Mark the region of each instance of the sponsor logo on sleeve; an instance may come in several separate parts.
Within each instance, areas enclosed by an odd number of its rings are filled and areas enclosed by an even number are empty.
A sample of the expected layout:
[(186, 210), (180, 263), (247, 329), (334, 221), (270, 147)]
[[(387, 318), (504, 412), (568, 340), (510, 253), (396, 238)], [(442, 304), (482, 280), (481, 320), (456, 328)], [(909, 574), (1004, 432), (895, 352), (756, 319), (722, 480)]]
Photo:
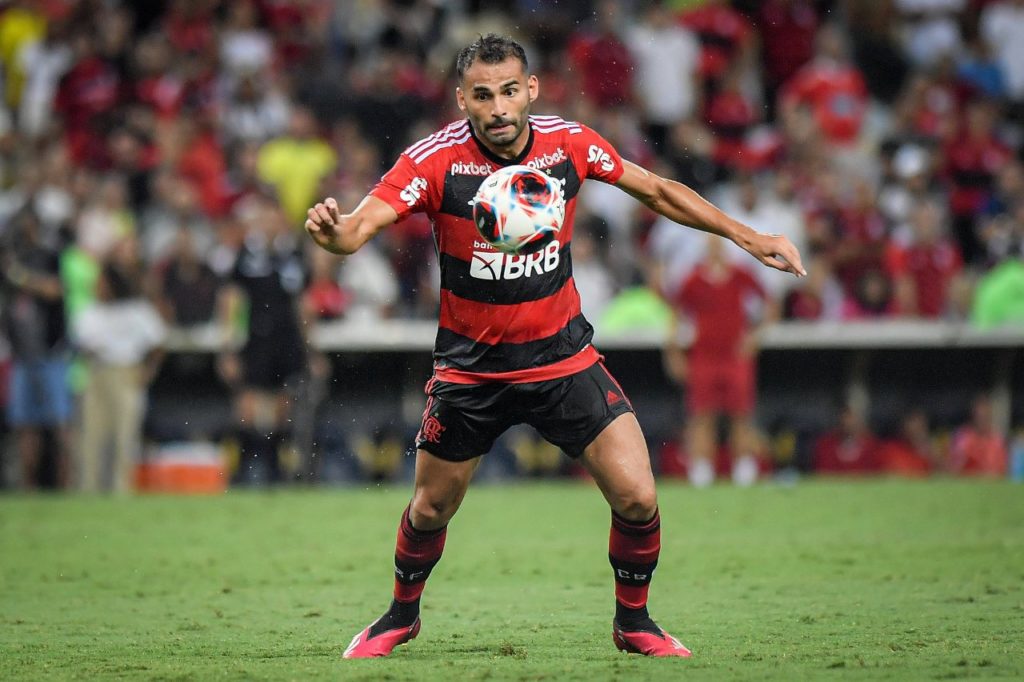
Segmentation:
[(588, 156), (587, 161), (591, 164), (600, 164), (601, 168), (606, 172), (612, 172), (615, 167), (615, 163), (609, 154), (599, 146), (595, 145), (590, 145), (588, 151)]
[(422, 196), (428, 185), (426, 179), (422, 177), (415, 177), (400, 193), (400, 199), (404, 201), (409, 207), (415, 206)]

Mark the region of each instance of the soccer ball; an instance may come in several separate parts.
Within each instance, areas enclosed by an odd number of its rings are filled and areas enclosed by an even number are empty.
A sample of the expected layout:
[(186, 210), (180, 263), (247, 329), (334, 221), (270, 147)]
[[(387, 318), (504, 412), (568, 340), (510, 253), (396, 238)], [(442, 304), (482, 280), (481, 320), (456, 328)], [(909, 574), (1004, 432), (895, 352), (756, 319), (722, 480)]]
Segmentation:
[(484, 179), (471, 203), (474, 223), (482, 238), (498, 250), (506, 253), (525, 254), (537, 252), (553, 241), (561, 227), (565, 216), (565, 201), (561, 181), (542, 172), (523, 165), (512, 165), (498, 170)]

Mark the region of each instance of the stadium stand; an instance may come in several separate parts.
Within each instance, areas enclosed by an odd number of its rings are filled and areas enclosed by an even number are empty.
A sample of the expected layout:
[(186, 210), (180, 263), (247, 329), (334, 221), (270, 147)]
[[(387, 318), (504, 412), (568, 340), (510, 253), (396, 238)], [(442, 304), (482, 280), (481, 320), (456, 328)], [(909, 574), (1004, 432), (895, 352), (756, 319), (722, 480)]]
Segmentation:
[[(994, 428), (1005, 441), (1024, 424), (1024, 74), (1024, 5), (1016, 0), (957, 0), (932, 6), (915, 0), (666, 0), (662, 2), (563, 0), (555, 13), (545, 3), (480, 0), (380, 0), (347, 4), (322, 0), (167, 0), (143, 3), (91, 0), (0, 1), (0, 249), (4, 258), (3, 308), (7, 338), (22, 323), (23, 285), (25, 258), (19, 227), (29, 215), (38, 225), (47, 257), (58, 259), (69, 326), (94, 299), (97, 274), (127, 238), (137, 242), (148, 278), (145, 288), (172, 328), (164, 366), (152, 387), (146, 434), (153, 443), (231, 440), (231, 392), (215, 361), (244, 342), (245, 310), (226, 321), (219, 296), (258, 217), (275, 210), (300, 229), (306, 204), (328, 194), (352, 207), (405, 146), (459, 115), (454, 106), (451, 60), (456, 47), (483, 31), (511, 32), (526, 44), (543, 93), (535, 111), (587, 122), (629, 157), (687, 183), (760, 231), (783, 232), (801, 247), (812, 275), (802, 282), (756, 272), (785, 315), (763, 334), (758, 418), (768, 453), (782, 431), (797, 434), (801, 452), (777, 465), (814, 470), (811, 442), (830, 427), (847, 405), (883, 436), (895, 433), (911, 407), (922, 405), (938, 442), (971, 419), (978, 393), (991, 397)], [(415, 423), (434, 333), (438, 289), (430, 224), (414, 216), (350, 257), (326, 261), (297, 239), (309, 284), (295, 301), (313, 328), (308, 341), (331, 360), (329, 385), (301, 381), (292, 398), (309, 419), (296, 428), (286, 464), (296, 475), (345, 479), (367, 469), (319, 467), (313, 455), (327, 449), (354, 462), (356, 440), (399, 438)], [(701, 256), (699, 238), (663, 225), (615, 189), (588, 183), (577, 219), (592, 239), (580, 293), (611, 364), (628, 363), (654, 454), (675, 438), (680, 389), (665, 379), (658, 355), (669, 333), (686, 338), (686, 324), (666, 329), (655, 292), (668, 298)], [(0, 481), (13, 486), (25, 447), (57, 449), (51, 437), (33, 445), (9, 422)], [(387, 383), (370, 380), (372, 358), (385, 357)], [(5, 370), (27, 359), (5, 340)], [(87, 380), (79, 365), (71, 370), (78, 396)], [(948, 458), (940, 453), (930, 467), (944, 471)]]

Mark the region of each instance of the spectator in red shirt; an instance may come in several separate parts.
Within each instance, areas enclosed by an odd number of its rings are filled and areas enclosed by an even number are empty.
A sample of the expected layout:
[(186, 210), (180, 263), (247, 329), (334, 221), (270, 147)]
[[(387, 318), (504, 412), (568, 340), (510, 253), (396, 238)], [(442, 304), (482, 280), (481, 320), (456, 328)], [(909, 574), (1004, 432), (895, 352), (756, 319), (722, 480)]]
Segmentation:
[(840, 232), (837, 242), (828, 249), (831, 256), (833, 267), (848, 296), (855, 295), (863, 276), (870, 271), (885, 271), (885, 256), (889, 243), (888, 229), (881, 213), (878, 209), (873, 187), (864, 179), (855, 180), (854, 197), (839, 209), (838, 218)]
[(865, 474), (878, 472), (880, 468), (880, 449), (878, 440), (872, 433), (862, 415), (849, 404), (841, 409), (837, 426), (819, 437), (815, 444), (813, 453), (815, 473), (828, 474)]
[(134, 50), (135, 79), (132, 85), (132, 92), (135, 100), (152, 110), (159, 120), (165, 121), (176, 118), (180, 113), (185, 97), (185, 81), (172, 62), (174, 58), (170, 44), (164, 36), (152, 34), (140, 39)]
[(214, 4), (190, 0), (172, 0), (163, 20), (163, 34), (167, 36), (176, 51), (197, 53), (206, 51), (214, 45), (216, 21), (213, 12)]
[(746, 64), (751, 60), (755, 34), (753, 27), (747, 18), (728, 4), (727, 0), (706, 0), (703, 4), (685, 12), (679, 18), (680, 24), (697, 34), (701, 44), (701, 60), (700, 73), (707, 83), (715, 84), (730, 67), (738, 62)]
[(880, 465), (885, 472), (908, 477), (920, 477), (927, 476), (933, 468), (936, 456), (929, 428), (928, 414), (921, 408), (916, 406), (902, 417), (899, 434), (894, 438), (883, 441), (880, 445)]
[(995, 424), (992, 401), (988, 395), (983, 394), (976, 397), (972, 404), (970, 421), (957, 429), (954, 433), (951, 446), (949, 466), (951, 472), (962, 475), (1003, 476), (1007, 470), (1008, 453), (1006, 437), (999, 430)]
[(965, 261), (971, 263), (977, 261), (982, 254), (975, 226), (975, 217), (983, 210), (993, 193), (994, 180), (997, 173), (1012, 157), (1012, 153), (995, 135), (996, 108), (989, 102), (979, 101), (970, 103), (967, 107), (964, 124), (957, 138), (947, 145), (944, 151), (945, 161), (945, 174), (950, 186), (950, 208), (953, 214), (953, 227)]
[(905, 315), (914, 315), (927, 318), (938, 318), (945, 313), (951, 284), (962, 268), (962, 260), (958, 246), (944, 235), (943, 227), (944, 211), (935, 201), (925, 200), (916, 205), (912, 211), (910, 224), (913, 231), (913, 241), (905, 247), (893, 247), (889, 256), (889, 267), (894, 279), (899, 311)]
[(753, 106), (740, 87), (740, 71), (736, 68), (731, 68), (723, 78), (721, 89), (710, 97), (706, 111), (707, 124), (715, 135), (714, 158), (718, 164), (733, 170), (751, 168), (754, 161), (754, 154), (748, 152), (746, 140), (748, 131), (757, 121), (757, 115)]
[(101, 132), (105, 120), (109, 119), (123, 101), (125, 84), (120, 72), (111, 62), (98, 53), (93, 40), (87, 34), (79, 33), (74, 38), (74, 49), (77, 59), (74, 66), (61, 79), (56, 96), (55, 111), (62, 117), (68, 141), (68, 147), (73, 162), (78, 165), (103, 166), (106, 161), (104, 137)]
[(817, 9), (811, 0), (765, 0), (761, 5), (758, 15), (764, 62), (766, 101), (773, 102), (778, 89), (814, 56), (814, 43), (819, 24)]
[(709, 236), (705, 260), (696, 266), (684, 283), (674, 301), (675, 309), (693, 321), (695, 336), (684, 363), (680, 361), (678, 348), (670, 348), (668, 352), (676, 357), (667, 364), (674, 369), (675, 379), (687, 382), (687, 410), (689, 417), (685, 439), (690, 460), (689, 475), (695, 485), (709, 485), (714, 479), (713, 457), (717, 448), (716, 428), (718, 415), (728, 415), (730, 422), (730, 444), (734, 462), (733, 476), (736, 483), (751, 483), (756, 477), (758, 465), (754, 456), (757, 446), (753, 419), (756, 396), (756, 365), (757, 337), (747, 311), (751, 296), (764, 304), (763, 322), (777, 319), (775, 307), (757, 280), (746, 270), (730, 261), (725, 251), (725, 242), (717, 236)]
[(568, 50), (574, 68), (582, 77), (582, 93), (598, 108), (621, 106), (630, 101), (632, 88), (631, 75), (633, 68), (631, 53), (617, 33), (622, 27), (618, 3), (605, 0), (598, 8), (596, 30), (592, 32), (579, 32), (571, 37)]
[(827, 142), (839, 145), (851, 145), (858, 139), (868, 102), (868, 93), (864, 79), (857, 67), (850, 61), (844, 34), (834, 26), (823, 26), (818, 34), (815, 59), (798, 71), (783, 87), (781, 95), (781, 112), (783, 116), (791, 119), (799, 107), (808, 107), (817, 126)]
[(198, 114), (186, 115), (177, 121), (179, 152), (176, 170), (193, 185), (198, 194), (205, 213), (212, 217), (220, 217), (225, 214), (229, 206), (227, 167), (225, 156), (209, 122), (195, 119)]

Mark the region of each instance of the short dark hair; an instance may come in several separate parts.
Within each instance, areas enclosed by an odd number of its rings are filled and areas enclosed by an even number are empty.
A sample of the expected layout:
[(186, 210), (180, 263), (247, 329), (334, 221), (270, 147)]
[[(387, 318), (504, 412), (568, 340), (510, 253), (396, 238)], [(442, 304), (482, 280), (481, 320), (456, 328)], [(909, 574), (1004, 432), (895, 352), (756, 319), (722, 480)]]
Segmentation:
[(460, 50), (456, 58), (456, 70), (458, 78), (461, 81), (466, 71), (478, 59), (487, 64), (497, 64), (511, 57), (518, 59), (522, 64), (524, 70), (528, 70), (528, 62), (524, 48), (517, 42), (510, 37), (492, 33), (478, 37), (474, 42)]

